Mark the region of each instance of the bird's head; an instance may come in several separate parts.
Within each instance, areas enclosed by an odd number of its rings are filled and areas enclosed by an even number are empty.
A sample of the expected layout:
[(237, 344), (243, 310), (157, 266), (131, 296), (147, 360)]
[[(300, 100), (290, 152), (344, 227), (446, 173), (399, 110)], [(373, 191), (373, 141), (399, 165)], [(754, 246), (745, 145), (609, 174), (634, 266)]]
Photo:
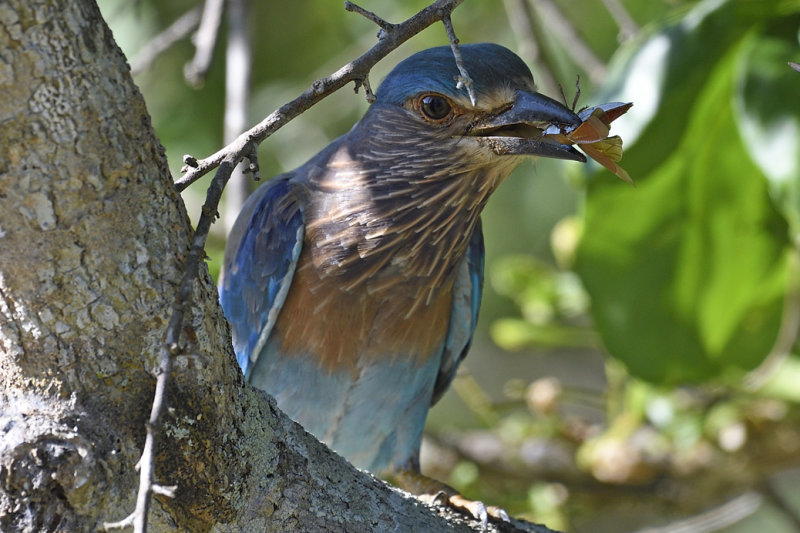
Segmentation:
[(379, 128), (386, 123), (394, 132), (392, 136), (380, 135), (380, 139), (390, 139), (393, 146), (404, 146), (420, 153), (429, 152), (431, 157), (446, 153), (467, 167), (493, 166), (512, 167), (520, 160), (519, 156), (538, 156), (581, 161), (586, 159), (573, 148), (542, 137), (542, 132), (549, 124), (578, 125), (582, 122), (574, 112), (558, 102), (536, 92), (532, 75), (525, 63), (509, 49), (493, 43), (460, 45), (463, 62), (473, 84), (475, 103), (471, 101), (466, 87), (456, 88), (460, 74), (450, 47), (444, 46), (424, 50), (399, 63), (384, 80), (377, 91), (376, 100), (365, 119), (377, 114), (384, 119), (374, 121)]
[[(398, 64), (380, 85), (374, 102), (360, 122), (328, 150), (325, 171), (308, 172), (311, 180), (327, 194), (318, 195), (306, 232), (318, 241), (315, 260), (321, 268), (353, 277), (352, 287), (382, 269), (393, 274), (388, 281), (398, 282), (414, 276), (425, 280), (425, 287), (440, 287), (449, 279), (466, 251), (480, 214), (492, 193), (526, 155), (586, 161), (574, 148), (543, 138), (542, 131), (551, 124), (579, 126), (581, 119), (565, 106), (536, 92), (530, 70), (514, 52), (495, 44), (472, 44), (459, 47), (476, 96), (474, 105), (467, 91), (457, 88), (458, 69), (450, 46), (421, 51)], [(389, 283), (383, 277), (378, 285)]]

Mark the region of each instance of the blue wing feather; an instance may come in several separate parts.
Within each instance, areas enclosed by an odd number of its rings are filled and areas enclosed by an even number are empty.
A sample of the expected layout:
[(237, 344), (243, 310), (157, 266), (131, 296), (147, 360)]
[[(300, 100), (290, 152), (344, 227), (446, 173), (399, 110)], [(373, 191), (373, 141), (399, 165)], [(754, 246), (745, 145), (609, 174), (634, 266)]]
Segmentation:
[(458, 366), (466, 356), (471, 344), (477, 321), (482, 295), (484, 275), (484, 258), (485, 254), (482, 228), (480, 219), (473, 232), (465, 258), (459, 267), (453, 289), (453, 305), (440, 366), (434, 388), (431, 405), (435, 404), (447, 389), (455, 376)]
[(234, 346), (238, 362), (247, 378), (267, 339), (283, 304), (293, 277), (302, 245), (304, 230), (303, 214), (291, 189), (290, 175), (286, 175), (272, 180), (254, 193), (244, 205), (228, 240), (225, 262), (220, 284), (220, 300), (225, 315), (231, 323)]

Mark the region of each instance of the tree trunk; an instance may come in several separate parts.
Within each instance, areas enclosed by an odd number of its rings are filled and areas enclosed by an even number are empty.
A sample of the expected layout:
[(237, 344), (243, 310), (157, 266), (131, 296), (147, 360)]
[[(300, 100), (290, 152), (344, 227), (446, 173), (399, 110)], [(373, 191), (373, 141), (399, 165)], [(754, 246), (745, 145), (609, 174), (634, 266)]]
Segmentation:
[[(152, 400), (159, 352), (192, 231), (183, 204), (173, 187), (163, 149), (154, 135), (142, 97), (132, 82), (125, 59), (92, 0), (4, 0), (0, 5), (0, 364), (0, 531), (94, 531), (134, 510), (138, 479), (137, 468)], [(190, 355), (177, 358), (168, 394), (169, 410), (160, 431), (156, 459), (156, 482), (177, 487), (175, 498), (156, 496), (150, 514), (150, 530), (231, 531), (472, 531), (466, 524), (444, 520), (418, 502), (350, 466), (281, 414), (267, 396), (244, 384), (231, 350), (228, 328), (217, 303), (216, 289), (203, 265), (184, 332)]]

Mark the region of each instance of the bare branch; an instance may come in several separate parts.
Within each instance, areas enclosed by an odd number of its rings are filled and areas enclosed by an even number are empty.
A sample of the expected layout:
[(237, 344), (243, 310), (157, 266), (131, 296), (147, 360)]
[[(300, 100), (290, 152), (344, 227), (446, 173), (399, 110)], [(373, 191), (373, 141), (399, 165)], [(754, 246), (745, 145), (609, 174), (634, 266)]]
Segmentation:
[(620, 0), (602, 0), (604, 6), (616, 23), (619, 29), (618, 40), (621, 42), (631, 38), (639, 32), (639, 27), (628, 12)]
[(449, 14), (442, 16), (442, 21), (445, 27), (450, 43), (457, 67), (459, 71), (460, 75), (457, 79), (457, 89), (465, 87), (469, 95), (472, 106), (476, 105), (476, 98), (473, 86), (473, 82), (466, 69), (458, 46), (459, 41), (455, 34)]
[(169, 26), (145, 44), (134, 59), (131, 62), (131, 72), (134, 76), (148, 69), (156, 58), (168, 49), (174, 44), (185, 37), (197, 26), (200, 21), (201, 11), (200, 6), (196, 7), (186, 12)]
[(254, 145), (249, 153), (245, 153), (244, 157), (248, 158), (249, 162), (248, 166), (243, 170), (247, 174), (251, 174), (254, 180), (256, 181), (260, 180), (260, 169), (257, 158), (257, 147)]
[(392, 30), (388, 32), (370, 49), (362, 55), (327, 77), (316, 80), (305, 92), (290, 102), (282, 106), (224, 148), (206, 158), (197, 161), (194, 167), (183, 166), (184, 177), (174, 183), (179, 192), (220, 164), (228, 155), (232, 155), (235, 161), (241, 160), (250, 145), (257, 145), (291, 120), (324, 98), (348, 83), (364, 79), (375, 64), (403, 43), (424, 29), (447, 16), (465, 0), (437, 0), (430, 5), (402, 23), (394, 25)]
[(357, 94), (360, 87), (364, 88), (365, 97), (368, 103), (373, 103), (376, 99), (376, 97), (372, 91), (368, 76), (366, 76), (362, 79), (355, 80), (355, 85), (354, 90)]
[(199, 28), (193, 39), (195, 46), (195, 54), (193, 58), (184, 68), (184, 76), (187, 82), (194, 87), (202, 84), (210, 67), (225, 5), (225, 0), (206, 0), (204, 6)]
[(548, 29), (564, 44), (564, 48), (572, 57), (588, 74), (593, 83), (599, 83), (605, 75), (606, 68), (604, 62), (600, 60), (590, 47), (586, 44), (573, 25), (563, 14), (552, 0), (535, 0), (531, 3), (542, 15), (546, 21)]
[(661, 527), (650, 527), (636, 531), (635, 533), (696, 533), (722, 530), (740, 521), (756, 512), (764, 499), (762, 495), (757, 492), (750, 491), (742, 494), (716, 507), (685, 519), (673, 522)]
[[(229, 144), (247, 128), (247, 113), (250, 97), (250, 76), (252, 64), (252, 53), (247, 25), (247, 3), (243, 0), (228, 0), (228, 28), (226, 48), (225, 102), (224, 123), (224, 142)], [(230, 231), (237, 216), (248, 195), (248, 182), (245, 175), (246, 167), (239, 163), (234, 170), (232, 178), (224, 196), (224, 204), (222, 221), (226, 233)], [(254, 158), (250, 158), (250, 164), (254, 164)]]
[(345, 9), (348, 11), (355, 12), (363, 16), (377, 25), (385, 31), (388, 32), (394, 31), (395, 25), (386, 21), (374, 13), (364, 9), (352, 2), (345, 0)]
[(535, 69), (534, 78), (539, 91), (548, 94), (555, 94), (558, 89), (559, 85), (552, 73), (552, 68), (544, 54), (541, 53), (542, 48), (538, 35), (534, 28), (535, 23), (527, 0), (503, 0), (509, 24), (515, 35), (518, 44), (520, 56)]

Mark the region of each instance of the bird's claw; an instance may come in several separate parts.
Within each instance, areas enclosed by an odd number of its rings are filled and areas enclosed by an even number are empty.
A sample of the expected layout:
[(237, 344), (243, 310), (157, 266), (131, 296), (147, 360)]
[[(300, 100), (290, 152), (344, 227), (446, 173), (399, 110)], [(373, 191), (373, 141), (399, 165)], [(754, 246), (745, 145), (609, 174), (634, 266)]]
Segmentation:
[(480, 520), (483, 529), (486, 529), (488, 522), (488, 512), (487, 507), (483, 502), (475, 500), (470, 500), (459, 494), (454, 494), (448, 498), (448, 504), (452, 507), (458, 509), (463, 509), (470, 513), (475, 519)]
[(504, 522), (510, 523), (511, 521), (510, 517), (506, 511), (500, 507), (496, 506), (488, 506), (487, 509), (488, 514), (493, 517)]
[(422, 501), (429, 505), (443, 506), (456, 510), (465, 512), (481, 522), (483, 529), (487, 528), (489, 516), (499, 521), (510, 522), (510, 518), (506, 511), (496, 506), (486, 506), (483, 502), (469, 499), (460, 494), (453, 488), (439, 481), (421, 474), (417, 465), (413, 464), (409, 467), (396, 470), (392, 473), (392, 479), (397, 486), (414, 494)]
[(483, 529), (486, 529), (489, 517), (506, 522), (510, 522), (510, 518), (505, 510), (497, 506), (486, 506), (483, 502), (475, 500), (471, 500), (457, 493), (448, 493), (444, 489), (432, 494), (425, 494), (418, 496), (422, 501), (430, 505), (446, 506), (453, 509), (465, 511), (470, 514), (473, 518), (480, 521)]

